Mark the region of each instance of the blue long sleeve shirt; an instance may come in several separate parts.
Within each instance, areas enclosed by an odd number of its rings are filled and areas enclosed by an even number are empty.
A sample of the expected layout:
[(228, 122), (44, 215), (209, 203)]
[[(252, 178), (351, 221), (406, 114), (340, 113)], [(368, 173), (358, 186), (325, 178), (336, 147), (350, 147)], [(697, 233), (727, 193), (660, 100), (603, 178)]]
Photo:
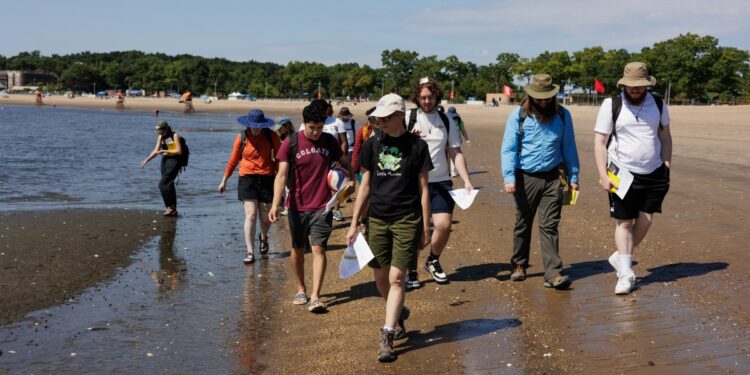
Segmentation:
[[(565, 117), (565, 124), (557, 114), (549, 123), (540, 124), (534, 116), (527, 116), (523, 124), (524, 134), (519, 146), (519, 107), (510, 114), (507, 120), (501, 150), (501, 166), (505, 185), (515, 183), (515, 170), (519, 169), (531, 173), (550, 171), (564, 161), (571, 184), (578, 183), (579, 161), (576, 145), (572, 119), (569, 111), (562, 109)], [(521, 154), (519, 159), (518, 150), (521, 146)]]

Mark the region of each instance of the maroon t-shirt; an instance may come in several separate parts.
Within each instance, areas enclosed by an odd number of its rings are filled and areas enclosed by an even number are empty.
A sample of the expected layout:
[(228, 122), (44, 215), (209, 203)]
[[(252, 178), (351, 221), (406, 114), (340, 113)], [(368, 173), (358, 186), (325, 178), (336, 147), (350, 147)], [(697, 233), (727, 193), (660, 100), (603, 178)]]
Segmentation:
[[(341, 152), (339, 144), (333, 136), (323, 132), (317, 141), (311, 141), (305, 137), (304, 130), (296, 133), (298, 137), (297, 148), (294, 163), (294, 190), (291, 192), (286, 204), (288, 208), (296, 206), (296, 211), (303, 212), (317, 211), (323, 209), (331, 198), (332, 194), (328, 187), (327, 178), (331, 162), (340, 160)], [(289, 162), (290, 137), (287, 137), (281, 145), (276, 156), (277, 160)], [(297, 204), (291, 205), (292, 199)]]

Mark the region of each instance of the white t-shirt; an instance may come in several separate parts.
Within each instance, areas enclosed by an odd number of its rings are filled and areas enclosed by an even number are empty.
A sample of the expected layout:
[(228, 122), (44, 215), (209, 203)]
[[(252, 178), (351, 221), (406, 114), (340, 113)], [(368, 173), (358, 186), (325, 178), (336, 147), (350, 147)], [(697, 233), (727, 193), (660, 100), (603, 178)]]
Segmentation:
[[(661, 157), (661, 142), (658, 135), (660, 119), (659, 110), (652, 94), (648, 94), (641, 105), (631, 105), (623, 95), (621, 111), (617, 119), (616, 132), (608, 148), (608, 157), (622, 167), (633, 173), (640, 174), (650, 174), (664, 163)], [(599, 111), (595, 127), (595, 132), (608, 135), (612, 133), (613, 128), (612, 117), (612, 98), (604, 99)], [(664, 103), (661, 115), (661, 124), (665, 127), (669, 125), (670, 121), (667, 105)]]
[(438, 182), (451, 180), (448, 168), (448, 162), (445, 150), (447, 143), (451, 149), (460, 147), (459, 130), (455, 123), (450, 117), (446, 115), (449, 121), (450, 131), (448, 135), (442, 120), (437, 111), (430, 114), (426, 114), (419, 109), (413, 109), (406, 112), (406, 122), (409, 122), (411, 111), (417, 110), (416, 122), (413, 129), (414, 131), (419, 130), (422, 138), (428, 145), (430, 156), (433, 164), (433, 168), (428, 174), (428, 182)]
[[(345, 122), (339, 118), (336, 118), (336, 123), (339, 128), (344, 130), (346, 134), (349, 148), (348, 151), (353, 152), (354, 145), (355, 141), (355, 137), (358, 130), (361, 126), (361, 124), (352, 118), (347, 122)], [(354, 123), (354, 126), (351, 124)]]

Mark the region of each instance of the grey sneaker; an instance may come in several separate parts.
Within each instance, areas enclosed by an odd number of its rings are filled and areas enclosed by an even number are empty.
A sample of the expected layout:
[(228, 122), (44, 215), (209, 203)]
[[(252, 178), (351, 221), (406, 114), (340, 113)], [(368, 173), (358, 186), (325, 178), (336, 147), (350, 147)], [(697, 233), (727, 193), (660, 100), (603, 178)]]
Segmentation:
[(447, 274), (445, 274), (439, 261), (439, 259), (434, 259), (431, 261), (427, 260), (424, 266), (425, 269), (432, 277), (438, 284), (443, 284), (448, 282)]
[(407, 306), (403, 306), (400, 314), (398, 322), (398, 326), (396, 327), (394, 335), (394, 339), (401, 339), (406, 337), (406, 331), (405, 322), (410, 316), (410, 311)]
[(381, 328), (379, 342), (378, 360), (381, 362), (391, 362), (396, 360), (397, 356), (393, 348), (394, 332)]
[(616, 273), (616, 278), (620, 278), (619, 262), (618, 255), (618, 251), (615, 251), (608, 259), (609, 264), (615, 269)]
[(415, 270), (409, 270), (407, 274), (406, 287), (407, 290), (417, 289), (421, 287), (421, 284), (418, 277), (418, 272)]
[(332, 215), (334, 220), (339, 221), (343, 221), (344, 219), (344, 215), (338, 210), (333, 210)]

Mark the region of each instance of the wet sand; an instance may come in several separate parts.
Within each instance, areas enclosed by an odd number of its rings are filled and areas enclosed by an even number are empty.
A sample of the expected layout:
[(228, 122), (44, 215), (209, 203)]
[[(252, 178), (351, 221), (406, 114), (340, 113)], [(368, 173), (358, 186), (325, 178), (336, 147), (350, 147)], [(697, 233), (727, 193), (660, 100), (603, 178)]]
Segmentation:
[[(749, 107), (671, 107), (674, 152), (671, 191), (647, 238), (636, 251), (638, 290), (625, 297), (614, 296), (615, 275), (606, 260), (613, 250), (613, 223), (609, 218), (605, 194), (597, 189), (591, 146), (597, 108), (571, 106), (582, 164), (581, 195), (577, 206), (565, 208), (561, 228), (561, 254), (574, 283), (570, 291), (543, 289), (538, 239), (535, 230), (529, 279), (520, 283), (509, 282), (511, 240), (514, 212), (512, 198), (501, 191), (498, 152), (508, 108), (458, 106), (474, 144), (465, 147), (474, 185), (483, 189), (474, 205), (467, 211), (456, 210), (454, 232), (441, 261), (452, 283), (439, 286), (429, 280), (423, 288), (407, 294), (407, 303), (413, 314), (407, 322), (408, 338), (396, 344), (400, 357), (394, 364), (377, 363), (377, 331), (383, 324), (384, 304), (367, 269), (349, 280), (338, 280), (338, 262), (343, 251), (343, 237), (347, 222), (337, 225), (330, 242), (329, 263), (322, 296), (331, 305), (331, 312), (316, 317), (289, 302), (295, 290), (291, 279), (279, 286), (281, 297), (274, 300), (262, 299), (271, 313), (263, 325), (262, 362), (268, 373), (361, 373), (372, 369), (380, 373), (479, 373), (576, 373), (587, 370), (596, 373), (655, 373), (664, 374), (721, 373), (750, 373), (750, 313), (750, 293), (745, 286), (750, 282), (748, 216), (750, 204), (744, 193), (750, 181), (746, 168), (750, 163)], [(303, 102), (226, 103), (225, 111), (238, 113), (257, 106), (272, 115), (299, 113)], [(368, 107), (362, 104), (352, 110), (359, 116)], [(305, 259), (309, 281), (311, 257)], [(351, 203), (344, 212), (351, 214)]]
[(43, 308), (60, 304), (76, 296), (84, 289), (109, 280), (118, 270), (127, 266), (139, 246), (157, 234), (155, 228), (162, 219), (153, 212), (138, 210), (105, 210), (72, 209), (68, 210), (21, 212), (7, 212), (0, 215), (0, 283), (0, 313), (0, 325), (4, 325), (22, 318), (27, 313)]

